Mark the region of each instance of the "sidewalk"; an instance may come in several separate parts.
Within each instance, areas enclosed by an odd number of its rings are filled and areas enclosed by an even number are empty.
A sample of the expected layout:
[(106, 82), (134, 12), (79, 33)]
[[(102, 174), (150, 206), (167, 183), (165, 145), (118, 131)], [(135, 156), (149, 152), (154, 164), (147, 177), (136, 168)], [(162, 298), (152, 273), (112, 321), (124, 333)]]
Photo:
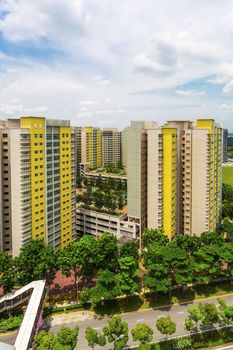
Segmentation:
[(77, 311), (75, 312), (55, 315), (44, 320), (44, 323), (48, 326), (50, 327), (73, 323), (80, 321), (84, 321), (89, 320), (94, 318), (94, 314), (93, 312), (85, 311)]

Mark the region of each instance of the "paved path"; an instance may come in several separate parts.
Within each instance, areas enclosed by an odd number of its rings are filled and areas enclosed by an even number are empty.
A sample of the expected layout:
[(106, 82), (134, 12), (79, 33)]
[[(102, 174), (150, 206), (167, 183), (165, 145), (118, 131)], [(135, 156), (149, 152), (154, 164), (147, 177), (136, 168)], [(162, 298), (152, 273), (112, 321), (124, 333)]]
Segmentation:
[[(140, 311), (126, 313), (121, 315), (122, 319), (128, 323), (130, 331), (138, 323), (146, 323), (152, 327), (154, 331), (154, 340), (161, 340), (165, 338), (156, 330), (156, 322), (160, 317), (169, 315), (176, 322), (177, 330), (174, 335), (177, 336), (187, 333), (184, 329), (184, 321), (187, 315), (187, 308), (194, 304), (201, 302), (217, 303), (217, 297), (212, 297), (208, 298), (204, 298), (196, 301), (177, 304), (170, 306), (161, 307), (154, 309), (138, 310)], [(80, 329), (78, 340), (77, 349), (84, 350), (88, 349), (87, 343), (85, 339), (85, 330), (88, 325), (96, 329), (100, 329), (107, 324), (109, 317), (99, 318), (94, 318), (94, 314), (86, 312), (84, 314), (80, 311), (61, 316), (55, 315), (51, 320), (47, 320), (50, 326), (50, 331), (53, 333), (57, 333), (60, 328), (63, 324), (70, 327), (74, 327), (78, 325)], [(228, 305), (233, 305), (233, 294), (220, 297), (225, 300)], [(2, 336), (0, 337), (0, 341), (12, 342), (12, 340), (16, 335), (11, 335), (6, 338)], [(97, 350), (108, 350), (113, 348), (109, 344), (104, 347), (94, 348)], [(130, 346), (134, 344), (131, 337), (131, 333), (129, 331), (129, 340), (128, 345)], [(225, 349), (233, 350), (232, 346), (228, 348), (221, 347)]]
[[(154, 309), (139, 310), (139, 311), (127, 313), (121, 315), (122, 319), (128, 323), (130, 331), (138, 323), (146, 323), (153, 328), (154, 332), (154, 340), (161, 340), (165, 338), (157, 331), (156, 326), (156, 321), (161, 317), (170, 315), (171, 318), (176, 322), (177, 328), (175, 335), (180, 335), (188, 333), (184, 329), (184, 322), (187, 315), (187, 308), (194, 304), (201, 302), (217, 303), (217, 297), (212, 298), (208, 298), (200, 299), (196, 301), (192, 302), (184, 303), (172, 306), (162, 307)], [(87, 343), (85, 339), (85, 330), (87, 326), (89, 326), (96, 329), (100, 329), (107, 324), (108, 317), (100, 319), (93, 319), (90, 315), (80, 315), (80, 312), (75, 321), (74, 316), (66, 317), (66, 326), (73, 327), (77, 325), (80, 327), (79, 338), (77, 348), (83, 350), (88, 349)], [(50, 331), (55, 333), (60, 329), (60, 324), (55, 324), (61, 321), (58, 316), (57, 320), (54, 318)], [(233, 305), (233, 294), (231, 294), (226, 296), (222, 297), (228, 305)], [(107, 344), (106, 347), (96, 347), (96, 350), (102, 349), (107, 350), (111, 349), (111, 345)], [(129, 336), (130, 334), (128, 345), (130, 346), (135, 344), (132, 340), (130, 332), (129, 331)], [(80, 316), (81, 316), (82, 320), (80, 320)]]

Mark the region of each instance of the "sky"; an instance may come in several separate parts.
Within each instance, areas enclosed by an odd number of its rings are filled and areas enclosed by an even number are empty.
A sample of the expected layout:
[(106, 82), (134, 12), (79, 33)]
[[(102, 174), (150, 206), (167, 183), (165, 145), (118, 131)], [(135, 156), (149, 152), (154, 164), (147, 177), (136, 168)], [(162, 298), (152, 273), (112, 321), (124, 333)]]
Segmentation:
[(11, 118), (26, 115), (42, 116), (59, 119), (70, 119), (72, 125), (80, 126), (89, 125), (104, 127), (117, 127), (121, 129), (130, 124), (130, 120), (153, 120), (162, 125), (166, 120), (179, 119), (213, 118), (233, 132), (233, 0), (62, 0), (0, 0), (0, 118)]

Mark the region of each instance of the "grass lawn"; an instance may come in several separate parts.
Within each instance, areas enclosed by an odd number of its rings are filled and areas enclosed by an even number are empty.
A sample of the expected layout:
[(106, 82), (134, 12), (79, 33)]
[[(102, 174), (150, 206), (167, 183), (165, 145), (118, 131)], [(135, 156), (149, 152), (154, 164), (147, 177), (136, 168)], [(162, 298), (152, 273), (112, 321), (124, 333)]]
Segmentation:
[(233, 186), (233, 166), (223, 166), (223, 183), (228, 184), (232, 186)]

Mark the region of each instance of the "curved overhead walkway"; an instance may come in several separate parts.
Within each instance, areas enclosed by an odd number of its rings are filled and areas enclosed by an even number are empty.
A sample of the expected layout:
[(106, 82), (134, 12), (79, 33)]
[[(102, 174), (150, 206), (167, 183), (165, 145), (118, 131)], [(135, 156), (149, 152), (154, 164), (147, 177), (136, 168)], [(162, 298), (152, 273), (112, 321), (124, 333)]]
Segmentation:
[[(43, 303), (45, 295), (45, 280), (40, 280), (38, 281), (34, 281), (14, 292), (7, 294), (0, 299), (0, 312), (7, 311), (19, 305), (29, 299), (28, 305), (21, 325), (15, 342), (15, 345), (11, 347), (11, 349), (20, 350), (25, 350), (29, 349), (31, 344), (37, 323)], [(10, 349), (9, 346), (6, 345), (5, 349)]]

